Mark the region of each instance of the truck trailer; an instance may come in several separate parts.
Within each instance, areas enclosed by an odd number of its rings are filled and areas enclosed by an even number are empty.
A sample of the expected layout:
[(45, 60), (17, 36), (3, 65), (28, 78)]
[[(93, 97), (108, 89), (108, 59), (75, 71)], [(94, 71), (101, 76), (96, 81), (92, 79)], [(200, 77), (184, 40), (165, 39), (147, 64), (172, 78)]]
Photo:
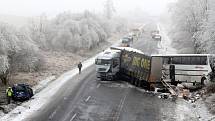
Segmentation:
[(98, 55), (95, 62), (96, 66), (96, 72), (97, 77), (101, 80), (109, 80), (122, 79), (127, 81), (139, 87), (145, 87), (150, 88), (150, 83), (151, 63), (151, 57), (136, 49), (128, 47), (113, 47), (106, 51), (105, 51)]

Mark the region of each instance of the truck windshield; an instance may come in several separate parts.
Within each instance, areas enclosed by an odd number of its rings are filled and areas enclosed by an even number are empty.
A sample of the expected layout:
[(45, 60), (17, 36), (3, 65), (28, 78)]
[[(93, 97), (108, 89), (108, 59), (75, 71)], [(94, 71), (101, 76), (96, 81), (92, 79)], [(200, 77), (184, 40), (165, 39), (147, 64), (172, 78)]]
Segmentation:
[(103, 59), (96, 59), (96, 60), (95, 64), (98, 65), (107, 65), (111, 64), (111, 60)]

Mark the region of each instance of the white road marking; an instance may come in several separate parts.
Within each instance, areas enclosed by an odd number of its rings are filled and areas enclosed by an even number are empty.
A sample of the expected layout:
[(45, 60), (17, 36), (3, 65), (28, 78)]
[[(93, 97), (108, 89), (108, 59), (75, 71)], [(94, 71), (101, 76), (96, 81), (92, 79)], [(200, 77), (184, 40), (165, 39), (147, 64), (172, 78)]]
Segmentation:
[(128, 92), (127, 92), (123, 99), (120, 101), (119, 110), (116, 115), (115, 117), (116, 117), (114, 121), (118, 121), (120, 116), (120, 114), (123, 108), (125, 101), (125, 100), (127, 96)]
[(88, 102), (91, 97), (92, 96), (88, 96), (88, 98), (84, 101), (87, 102)]
[(97, 88), (99, 88), (101, 84), (99, 84), (98, 83)]
[(74, 114), (71, 119), (70, 121), (73, 121), (76, 116), (78, 115), (76, 114)]

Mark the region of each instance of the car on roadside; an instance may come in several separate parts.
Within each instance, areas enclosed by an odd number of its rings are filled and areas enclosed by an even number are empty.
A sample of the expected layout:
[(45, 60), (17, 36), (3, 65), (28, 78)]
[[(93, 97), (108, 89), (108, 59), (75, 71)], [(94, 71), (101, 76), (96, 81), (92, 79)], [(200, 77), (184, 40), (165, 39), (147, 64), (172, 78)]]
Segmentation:
[(15, 84), (12, 88), (13, 92), (12, 99), (16, 101), (24, 101), (28, 100), (34, 95), (33, 92), (32, 88), (27, 84)]

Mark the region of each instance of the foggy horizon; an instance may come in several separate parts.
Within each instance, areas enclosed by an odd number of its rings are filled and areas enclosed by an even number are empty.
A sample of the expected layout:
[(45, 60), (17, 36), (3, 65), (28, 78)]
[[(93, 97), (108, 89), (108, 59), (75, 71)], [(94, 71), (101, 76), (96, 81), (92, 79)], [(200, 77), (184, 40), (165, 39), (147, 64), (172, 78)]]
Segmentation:
[[(77, 1), (71, 0), (72, 1), (66, 0), (48, 0), (44, 1), (40, 0), (34, 1), (36, 0), (22, 0), (20, 1), (8, 0), (6, 1), (0, 1), (0, 15), (11, 15), (27, 17), (36, 16), (43, 14), (46, 14), (47, 16), (51, 16), (51, 17), (63, 12), (79, 13), (88, 10), (95, 13), (103, 13), (104, 4), (105, 0), (92, 0), (88, 2), (89, 1), (81, 0)], [(166, 9), (168, 5), (168, 3), (175, 1), (176, 0), (125, 0), (127, 1), (119, 0), (113, 0), (114, 7), (116, 10), (116, 15), (123, 15), (127, 13), (127, 12), (140, 11), (144, 12), (150, 15), (157, 16), (163, 13)]]

